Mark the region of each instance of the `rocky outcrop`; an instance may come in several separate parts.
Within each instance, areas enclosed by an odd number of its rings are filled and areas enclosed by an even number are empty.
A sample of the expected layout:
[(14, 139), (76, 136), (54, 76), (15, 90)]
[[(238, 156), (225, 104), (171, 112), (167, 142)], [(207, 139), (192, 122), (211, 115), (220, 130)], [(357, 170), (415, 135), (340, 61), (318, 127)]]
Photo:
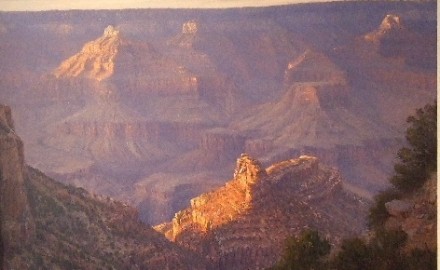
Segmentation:
[(237, 161), (234, 178), (221, 188), (192, 199), (190, 207), (177, 213), (171, 222), (159, 225), (155, 228), (180, 245), (190, 248), (208, 257), (221, 269), (264, 269), (274, 264), (282, 253), (283, 243), (287, 236), (300, 233), (304, 228), (311, 227), (318, 229), (334, 244), (340, 243), (341, 238), (362, 231), (365, 222), (358, 219), (360, 213), (365, 213), (367, 207), (353, 195), (343, 190), (338, 172), (323, 165), (315, 157), (305, 156), (281, 162), (264, 169), (258, 161), (244, 154)]
[(190, 200), (190, 204), (191, 208), (186, 210), (181, 211), (175, 214), (171, 224), (165, 224), (156, 226), (168, 237), (174, 241), (183, 231), (194, 227), (201, 232), (207, 232), (224, 224), (233, 221), (235, 217), (243, 213), (248, 209), (252, 199), (252, 191), (254, 185), (266, 177), (266, 173), (258, 161), (251, 158), (243, 153), (237, 162), (233, 180), (217, 191), (201, 195)]
[(381, 23), (377, 30), (367, 34), (364, 36), (365, 40), (372, 42), (380, 42), (382, 38), (386, 37), (386, 35), (389, 35), (393, 33), (391, 32), (396, 32), (403, 31), (405, 28), (402, 22), (402, 18), (400, 16), (393, 14), (387, 14)]
[(435, 51), (435, 40), (426, 37), (418, 32), (419, 30), (408, 27), (405, 22), (403, 17), (395, 14), (387, 14), (377, 29), (364, 35), (364, 40), (374, 45), (376, 51), (384, 56), (393, 58), (401, 61), (408, 65), (432, 69), (435, 61), (429, 59), (429, 55)]
[[(250, 157), (250, 156), (246, 154), (242, 154), (237, 161), (236, 166), (234, 173), (234, 181), (238, 181), (244, 188), (249, 188), (256, 184), (268, 175), (259, 161)], [(251, 198), (248, 198), (250, 202)]]
[(424, 250), (428, 249), (432, 251), (437, 251), (437, 176), (435, 172), (427, 181), (422, 188), (409, 195), (405, 195), (398, 200), (393, 200), (384, 204), (390, 216), (385, 224), (385, 228), (390, 229), (402, 229), (408, 236), (406, 247), (407, 251), (416, 248)]
[(0, 105), (0, 214), (1, 216), (0, 223), (5, 255), (10, 254), (12, 248), (25, 244), (31, 240), (34, 236), (35, 230), (35, 224), (29, 208), (26, 185), (27, 177), (27, 169), (24, 162), (24, 157), (23, 144), (21, 140), (15, 132), (10, 107), (4, 105)]
[(395, 217), (402, 217), (406, 215), (413, 207), (414, 206), (410, 203), (399, 200), (392, 200), (392, 201), (385, 203), (385, 207), (388, 213), (391, 215)]
[(182, 34), (196, 34), (198, 32), (199, 28), (199, 23), (195, 20), (191, 20), (183, 24), (182, 29)]
[(185, 49), (192, 49), (194, 48), (194, 44), (197, 37), (198, 32), (200, 29), (200, 23), (196, 20), (191, 20), (184, 23), (183, 24), (181, 33), (172, 39), (168, 41), (168, 45), (172, 45)]

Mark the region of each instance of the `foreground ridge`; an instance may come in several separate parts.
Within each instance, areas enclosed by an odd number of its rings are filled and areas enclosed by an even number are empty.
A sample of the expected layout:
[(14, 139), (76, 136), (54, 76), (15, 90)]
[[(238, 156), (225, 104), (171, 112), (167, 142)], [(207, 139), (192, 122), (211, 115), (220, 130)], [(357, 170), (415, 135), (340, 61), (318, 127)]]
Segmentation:
[(11, 111), (8, 106), (0, 105), (0, 211), (0, 222), (4, 260), (0, 269), (104, 269), (206, 269), (204, 259), (167, 241), (164, 237), (140, 222), (137, 211), (132, 207), (107, 197), (103, 197), (92, 194), (81, 188), (66, 186), (51, 179), (39, 171), (24, 164), (23, 143), (14, 130)]

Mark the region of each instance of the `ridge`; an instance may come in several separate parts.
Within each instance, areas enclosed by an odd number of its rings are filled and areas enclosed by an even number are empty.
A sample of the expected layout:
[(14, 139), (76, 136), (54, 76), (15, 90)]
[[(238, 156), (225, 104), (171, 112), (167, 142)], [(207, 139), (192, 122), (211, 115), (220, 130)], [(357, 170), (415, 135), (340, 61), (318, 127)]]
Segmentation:
[(264, 169), (259, 161), (244, 153), (237, 160), (233, 178), (222, 187), (192, 199), (188, 208), (176, 213), (171, 222), (160, 224), (153, 228), (165, 235), (168, 239), (202, 254), (213, 261), (214, 265), (221, 265), (221, 269), (258, 269), (271, 266), (277, 261), (282, 249), (282, 244), (287, 235), (298, 234), (303, 228), (314, 227), (325, 233), (333, 244), (338, 244), (343, 237), (356, 234), (363, 230), (364, 224), (358, 217), (365, 211), (366, 205), (342, 187), (342, 181), (338, 172), (320, 163), (316, 157), (304, 156), (279, 162)]

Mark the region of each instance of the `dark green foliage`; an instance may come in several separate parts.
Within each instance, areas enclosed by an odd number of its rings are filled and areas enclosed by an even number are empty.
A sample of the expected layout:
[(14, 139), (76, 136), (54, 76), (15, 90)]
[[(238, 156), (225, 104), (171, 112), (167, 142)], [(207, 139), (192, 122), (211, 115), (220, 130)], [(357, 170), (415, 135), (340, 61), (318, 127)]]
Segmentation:
[(435, 252), (425, 249), (426, 250), (416, 249), (411, 252), (411, 253), (407, 260), (408, 268), (410, 270), (417, 270), (421, 269), (428, 270), (435, 270), (437, 266), (437, 255)]
[(395, 199), (399, 199), (401, 195), (397, 190), (391, 188), (378, 194), (374, 198), (374, 203), (370, 209), (368, 217), (368, 224), (369, 228), (373, 229), (377, 227), (383, 226), (389, 215), (385, 207), (385, 203), (391, 201)]
[(400, 230), (393, 230), (389, 231), (380, 229), (369, 243), (365, 242), (365, 240), (358, 238), (349, 239), (344, 241), (339, 252), (329, 263), (331, 269), (340, 270), (356, 270), (360, 269), (365, 270), (409, 270), (408, 265), (409, 257), (403, 252), (403, 248), (407, 239), (406, 233)]
[(435, 102), (434, 105), (427, 104), (423, 109), (418, 109), (415, 115), (408, 117), (407, 121), (410, 125), (406, 132), (406, 139), (410, 147), (401, 148), (398, 152), (399, 163), (394, 166), (395, 174), (391, 179), (391, 183), (400, 190), (407, 192), (411, 191), (423, 185), (424, 181), (428, 178), (430, 173), (436, 170), (437, 142), (437, 106)]
[(370, 247), (363, 239), (357, 238), (353, 238), (351, 239), (347, 239), (343, 241), (340, 252), (335, 256), (331, 264), (333, 269), (346, 270), (371, 269), (372, 264), (373, 260), (372, 251)]
[(338, 270), (357, 270), (359, 269), (366, 270), (432, 270), (436, 269), (436, 253), (426, 249), (426, 250), (415, 249), (409, 254), (403, 250), (407, 240), (407, 234), (400, 230), (386, 230), (380, 229), (375, 232), (375, 236), (368, 243), (364, 240), (360, 238), (356, 238), (344, 240), (341, 246), (341, 250), (328, 262), (329, 269)]
[(435, 101), (434, 105), (427, 104), (423, 109), (417, 109), (415, 116), (408, 117), (407, 121), (410, 125), (406, 132), (406, 139), (410, 147), (401, 148), (398, 152), (399, 163), (395, 164), (395, 174), (390, 180), (396, 189), (390, 189), (380, 193), (375, 197), (373, 206), (371, 207), (368, 219), (369, 227), (372, 228), (382, 225), (388, 219), (388, 214), (385, 208), (385, 203), (394, 199), (398, 199), (400, 195), (399, 192), (409, 192), (421, 187), (432, 172), (436, 170), (437, 140), (437, 106)]
[(297, 270), (319, 269), (324, 266), (325, 261), (322, 258), (330, 253), (330, 245), (328, 241), (321, 238), (316, 230), (306, 230), (298, 237), (288, 238), (285, 253), (281, 262), (273, 269), (282, 270), (280, 269)]
[(402, 250), (407, 239), (406, 233), (400, 230), (377, 230), (375, 237), (370, 244), (372, 251), (372, 255), (374, 259), (374, 263), (375, 269), (394, 270), (402, 270), (406, 269), (405, 256)]

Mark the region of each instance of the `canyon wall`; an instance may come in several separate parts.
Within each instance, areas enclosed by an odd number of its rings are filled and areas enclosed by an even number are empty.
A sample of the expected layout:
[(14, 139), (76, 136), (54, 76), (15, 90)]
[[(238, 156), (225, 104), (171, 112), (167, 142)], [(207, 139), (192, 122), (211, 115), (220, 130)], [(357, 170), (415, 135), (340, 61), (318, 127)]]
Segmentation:
[(28, 175), (24, 157), (23, 143), (14, 130), (14, 125), (10, 107), (4, 105), (0, 105), (0, 216), (1, 236), (4, 255), (5, 257), (9, 256), (14, 249), (27, 244), (35, 237), (35, 222), (30, 210), (27, 194), (27, 187), (26, 183)]

